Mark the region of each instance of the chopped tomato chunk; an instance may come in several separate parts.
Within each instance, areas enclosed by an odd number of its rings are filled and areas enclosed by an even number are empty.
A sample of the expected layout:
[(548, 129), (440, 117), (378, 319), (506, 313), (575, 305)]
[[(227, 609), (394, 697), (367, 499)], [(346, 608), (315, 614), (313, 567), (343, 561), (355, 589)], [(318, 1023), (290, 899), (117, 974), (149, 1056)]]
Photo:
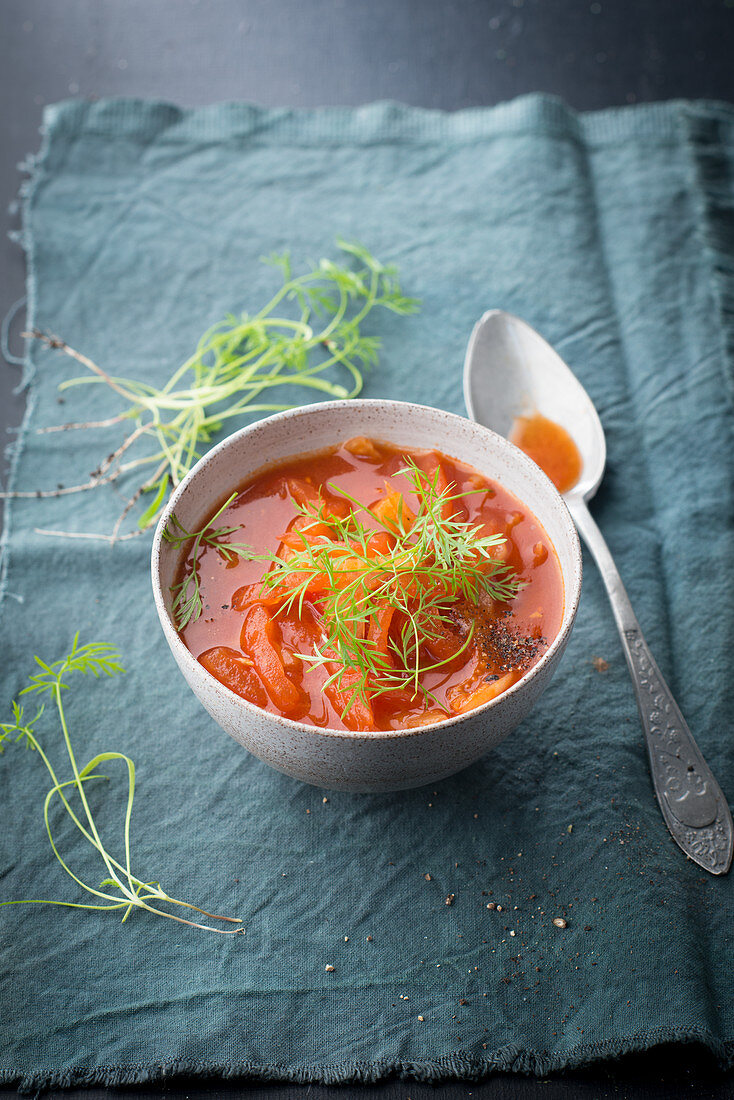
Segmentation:
[(374, 441), (364, 436), (358, 436), (346, 441), (343, 445), (345, 450), (354, 455), (365, 458), (371, 461), (379, 462), (384, 458), (384, 454), (379, 450)]
[(242, 586), (234, 592), (231, 598), (231, 608), (235, 611), (241, 612), (245, 611), (255, 602), (260, 602), (269, 607), (277, 607), (283, 600), (283, 594), (269, 589), (260, 582), (254, 584)]
[(301, 507), (317, 513), (319, 509), (323, 504), (327, 513), (342, 517), (348, 514), (350, 508), (348, 503), (330, 493), (322, 487), (316, 488), (307, 478), (291, 477), (285, 477), (284, 482), (285, 492)]
[(445, 720), (448, 716), (445, 712), (435, 709), (422, 712), (409, 718), (406, 722), (406, 727), (411, 729), (420, 727)]
[(542, 542), (537, 542), (533, 548), (533, 565), (536, 567), (544, 563), (548, 557), (548, 551), (546, 547)]
[[(300, 532), (307, 541), (317, 541), (317, 536), (327, 539), (331, 537), (331, 528), (326, 524), (319, 521), (315, 518), (305, 515), (298, 515), (291, 525), (290, 530)], [(303, 538), (299, 544), (303, 546)]]
[(415, 522), (415, 514), (406, 501), (402, 493), (386, 485), (386, 495), (380, 500), (371, 506), (370, 510), (382, 525), (388, 529), (409, 531)]
[(386, 531), (378, 531), (370, 537), (367, 543), (367, 553), (369, 557), (375, 559), (388, 556), (394, 548), (396, 544), (396, 536)]

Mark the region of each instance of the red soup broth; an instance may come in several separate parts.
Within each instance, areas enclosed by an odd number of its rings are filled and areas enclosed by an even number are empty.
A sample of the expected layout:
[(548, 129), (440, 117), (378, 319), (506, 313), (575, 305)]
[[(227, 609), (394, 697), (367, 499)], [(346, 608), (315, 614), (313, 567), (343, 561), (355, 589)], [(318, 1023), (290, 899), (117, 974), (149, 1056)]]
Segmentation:
[(580, 453), (572, 437), (562, 426), (538, 413), (529, 416), (519, 417), (515, 419), (509, 440), (526, 453), (543, 471), (550, 479), (561, 493), (569, 491), (577, 482), (581, 474), (583, 462)]
[[(240, 488), (236, 498), (214, 525), (238, 528), (228, 541), (248, 544), (255, 554), (284, 554), (284, 540), (302, 515), (299, 506), (317, 506), (321, 501), (343, 513), (353, 507), (339, 489), (383, 516), (396, 489), (414, 511), (419, 504), (403, 471), (408, 457), (450, 494), (466, 494), (451, 504), (451, 515), (481, 528), (481, 535), (500, 534), (506, 539), (491, 552), (513, 569), (523, 586), (510, 601), (483, 601), (480, 607), (455, 613), (455, 627), (447, 631), (446, 650), (430, 655), (439, 660), (458, 654), (438, 669), (422, 673), (421, 682), (434, 698), (400, 689), (357, 700), (345, 714), (350, 674), (330, 685), (325, 683), (338, 666), (314, 667), (296, 655), (311, 655), (325, 637), (316, 596), (288, 609), (276, 606), (259, 581), (272, 566), (267, 562), (237, 558), (227, 562), (215, 548), (206, 547), (199, 551), (197, 567), (204, 612), (182, 629), (181, 636), (194, 657), (220, 682), (261, 709), (321, 728), (374, 731), (416, 727), (465, 713), (507, 690), (540, 659), (560, 629), (564, 607), (563, 581), (555, 550), (540, 522), (515, 496), (468, 465), (436, 451), (406, 449), (361, 437), (330, 449), (293, 458), (259, 472)], [(192, 565), (191, 556), (181, 562), (179, 580)], [(471, 618), (474, 626), (471, 644), (465, 645)], [(371, 527), (370, 517), (359, 511), (360, 522)], [(375, 517), (374, 528), (384, 538), (384, 527)], [(384, 642), (390, 627), (383, 622)]]

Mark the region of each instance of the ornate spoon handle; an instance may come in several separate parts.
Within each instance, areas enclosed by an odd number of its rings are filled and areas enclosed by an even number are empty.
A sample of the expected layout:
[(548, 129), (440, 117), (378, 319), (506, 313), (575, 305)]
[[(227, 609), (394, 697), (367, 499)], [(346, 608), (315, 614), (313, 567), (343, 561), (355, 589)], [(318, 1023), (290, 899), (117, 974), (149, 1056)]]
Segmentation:
[(712, 874), (724, 874), (729, 870), (734, 844), (734, 831), (730, 810), (721, 789), (705, 761), (647, 645), (608, 547), (582, 498), (570, 496), (566, 500), (577, 527), (598, 565), (611, 603), (634, 688), (644, 731), (655, 792), (665, 821), (676, 843), (694, 861)]

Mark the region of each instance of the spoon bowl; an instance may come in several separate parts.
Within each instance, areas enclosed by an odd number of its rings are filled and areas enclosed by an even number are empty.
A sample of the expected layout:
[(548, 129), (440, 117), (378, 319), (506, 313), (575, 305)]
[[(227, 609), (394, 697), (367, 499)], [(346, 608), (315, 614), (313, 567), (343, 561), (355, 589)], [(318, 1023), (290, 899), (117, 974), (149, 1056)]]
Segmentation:
[(501, 310), (492, 310), (485, 313), (473, 329), (466, 352), (464, 376), (464, 396), (469, 416), (505, 437), (510, 436), (515, 418), (539, 412), (565, 429), (574, 441), (582, 458), (582, 470), (578, 481), (569, 492), (588, 500), (595, 494), (602, 479), (606, 461), (606, 446), (604, 432), (597, 412), (587, 393), (558, 353), (526, 322)]

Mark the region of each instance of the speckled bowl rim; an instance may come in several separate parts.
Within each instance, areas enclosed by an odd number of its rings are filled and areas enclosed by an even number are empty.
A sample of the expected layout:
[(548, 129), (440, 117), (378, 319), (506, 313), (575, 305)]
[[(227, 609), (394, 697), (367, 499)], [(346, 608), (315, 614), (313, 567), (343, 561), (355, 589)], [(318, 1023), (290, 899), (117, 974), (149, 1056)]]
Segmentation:
[[(580, 600), (582, 577), (582, 554), (576, 527), (565, 502), (553, 483), (529, 457), (506, 439), (478, 422), (435, 407), (386, 399), (353, 399), (349, 401), (318, 402), (273, 414), (234, 432), (206, 453), (179, 484), (172, 494), (157, 524), (151, 551), (151, 574), (155, 603), (165, 636), (173, 652), (178, 652), (185, 663), (198, 673), (203, 672), (228, 693), (235, 704), (259, 717), (265, 716), (282, 727), (317, 736), (347, 740), (373, 739), (388, 740), (420, 736), (430, 731), (457, 726), (506, 703), (509, 699), (525, 689), (564, 645), (573, 625)], [(438, 414), (443, 418), (470, 425), (505, 448), (514, 462), (530, 476), (542, 480), (560, 508), (560, 519), (565, 528), (572, 559), (571, 580), (576, 582), (573, 591), (569, 594), (564, 576), (564, 609), (561, 625), (552, 643), (537, 663), (514, 685), (492, 700), (461, 715), (410, 729), (365, 731), (339, 730), (302, 723), (260, 708), (233, 692), (205, 670), (182, 641), (168, 613), (160, 580), (159, 565), (163, 542), (162, 533), (180, 498), (215, 458), (243, 437), (270, 431), (272, 424), (357, 405), (377, 411), (390, 408)], [(266, 462), (237, 478), (239, 485), (275, 463)], [(291, 456), (285, 456), (276, 463), (286, 463)]]

